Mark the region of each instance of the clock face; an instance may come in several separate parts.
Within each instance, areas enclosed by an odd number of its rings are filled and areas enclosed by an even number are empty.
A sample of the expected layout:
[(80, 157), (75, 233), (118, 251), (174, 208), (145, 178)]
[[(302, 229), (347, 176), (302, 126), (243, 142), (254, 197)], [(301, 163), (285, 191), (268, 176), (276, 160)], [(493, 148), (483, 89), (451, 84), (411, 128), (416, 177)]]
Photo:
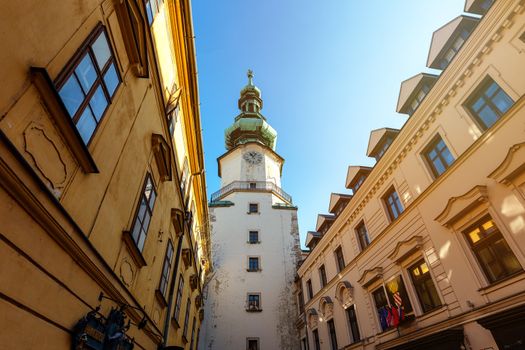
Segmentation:
[(247, 163), (252, 164), (257, 164), (261, 163), (262, 159), (262, 155), (260, 153), (253, 151), (251, 151), (244, 154), (243, 157)]

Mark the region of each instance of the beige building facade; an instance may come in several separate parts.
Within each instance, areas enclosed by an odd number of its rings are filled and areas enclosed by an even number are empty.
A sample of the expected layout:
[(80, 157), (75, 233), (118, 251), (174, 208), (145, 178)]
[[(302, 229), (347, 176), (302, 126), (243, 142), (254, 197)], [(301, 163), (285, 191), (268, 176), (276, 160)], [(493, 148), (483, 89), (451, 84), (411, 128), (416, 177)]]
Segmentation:
[(465, 13), (436, 30), (432, 38), (427, 66), (442, 70), (439, 75), (421, 73), (401, 83), (397, 112), (409, 115), (401, 130), (385, 128), (372, 131), (366, 155), (377, 159), (373, 167), (349, 166), (346, 183), (351, 194), (332, 194), (328, 214), (319, 215), (316, 230), (308, 233), (306, 244), (311, 250), (298, 269), (297, 300), (305, 300), (296, 319), (303, 349), (523, 349), (525, 341), (525, 115), (523, 96), (525, 92), (525, 2), (520, 0), (470, 1), (465, 3)]
[(202, 285), (210, 268), (208, 215), (190, 1), (136, 0), (44, 3), (36, 1), (3, 4), (0, 23), (2, 42), (2, 84), (0, 98), (0, 306), (0, 349), (127, 349), (196, 348), (203, 317)]

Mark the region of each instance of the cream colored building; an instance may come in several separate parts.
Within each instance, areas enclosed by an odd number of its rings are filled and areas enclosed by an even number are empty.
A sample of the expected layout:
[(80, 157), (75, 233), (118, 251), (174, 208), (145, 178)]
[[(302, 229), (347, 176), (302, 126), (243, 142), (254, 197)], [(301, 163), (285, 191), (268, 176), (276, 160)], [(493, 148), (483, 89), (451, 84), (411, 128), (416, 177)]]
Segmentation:
[(241, 349), (256, 350), (297, 349), (297, 334), (293, 323), (296, 313), (296, 306), (293, 291), (293, 284), (300, 252), (298, 235), (297, 208), (292, 204), (292, 199), (281, 187), (281, 176), (284, 159), (276, 153), (276, 131), (267, 123), (266, 119), (260, 112), (263, 103), (260, 90), (252, 84), (252, 72), (248, 72), (249, 82), (241, 92), (239, 103), (240, 114), (236, 117), (232, 126), (226, 130), (226, 152), (218, 158), (221, 189), (212, 195), (209, 205), (212, 243), (213, 247), (212, 257), (214, 269), (207, 284), (205, 307), (204, 338), (200, 349)]
[(188, 0), (99, 0), (95, 1), (55, 2), (26, 1), (17, 3), (3, 1), (0, 19), (2, 90), (0, 97), (0, 343), (0, 349), (93, 349), (108, 348), (131, 349), (196, 348), (203, 314), (202, 285), (210, 266), (208, 216), (191, 11)]
[(385, 128), (372, 131), (366, 154), (378, 160), (373, 167), (349, 166), (346, 183), (352, 194), (331, 194), (329, 215), (319, 215), (316, 230), (308, 233), (306, 244), (311, 250), (297, 271), (305, 303), (296, 323), (302, 336), (302, 347), (312, 349), (524, 349), (525, 338), (525, 99), (525, 0), (468, 0), (465, 5), (465, 14), (454, 19), (436, 31), (432, 37), (427, 66), (443, 70), (439, 75), (421, 73), (401, 83), (397, 112), (409, 115), (401, 130)]

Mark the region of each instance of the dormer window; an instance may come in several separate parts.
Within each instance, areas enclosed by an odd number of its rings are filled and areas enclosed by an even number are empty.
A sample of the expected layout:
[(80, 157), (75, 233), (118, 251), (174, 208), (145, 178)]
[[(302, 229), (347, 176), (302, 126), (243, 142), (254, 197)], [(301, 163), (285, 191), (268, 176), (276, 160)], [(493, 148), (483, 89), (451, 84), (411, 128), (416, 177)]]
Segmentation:
[(410, 104), (408, 111), (407, 111), (409, 115), (412, 115), (423, 100), (430, 90), (429, 86), (427, 85), (423, 85), (421, 89), (416, 95)]
[(445, 69), (455, 56), (462, 46), (468, 37), (470, 33), (466, 30), (462, 30), (455, 40), (453, 42), (449, 49), (446, 52), (440, 62), (440, 67), (441, 69)]
[(393, 138), (388, 136), (380, 146), (375, 156), (376, 161), (379, 161), (382, 157), (386, 151), (393, 141)]
[(358, 179), (355, 184), (352, 188), (354, 195), (361, 186), (366, 178), (365, 175), (361, 175)]

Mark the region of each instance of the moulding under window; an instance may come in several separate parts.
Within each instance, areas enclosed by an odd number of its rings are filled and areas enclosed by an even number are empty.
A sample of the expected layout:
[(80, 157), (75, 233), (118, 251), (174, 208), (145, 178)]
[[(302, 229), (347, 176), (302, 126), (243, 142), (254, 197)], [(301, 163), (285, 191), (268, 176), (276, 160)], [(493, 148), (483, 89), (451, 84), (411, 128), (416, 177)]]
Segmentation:
[(460, 196), (450, 198), (445, 208), (435, 219), (437, 221), (442, 225), (449, 228), (462, 217), (467, 213), (482, 204), (488, 202), (488, 195), (486, 186), (477, 185), (466, 193)]
[(416, 251), (421, 249), (423, 245), (423, 237), (418, 235), (419, 236), (414, 236), (404, 241), (398, 242), (392, 253), (387, 257), (396, 263), (396, 264), (400, 264), (405, 259)]
[(259, 244), (262, 242), (260, 241), (254, 241), (256, 242), (247, 241), (247, 244)]
[(163, 308), (167, 307), (167, 302), (164, 295), (163, 294), (159, 289), (156, 289), (155, 292), (155, 296), (158, 303), (160, 304), (161, 308)]
[(511, 146), (505, 158), (498, 166), (488, 177), (493, 179), (503, 184), (507, 185), (511, 184), (513, 180), (524, 173), (525, 173), (525, 142), (517, 144)]
[(176, 236), (179, 237), (183, 234), (184, 230), (184, 214), (183, 210), (176, 208), (172, 208), (171, 211), (171, 218), (172, 224), (175, 230)]
[(333, 309), (334, 305), (332, 299), (328, 296), (324, 296), (320, 298), (319, 303), (319, 309), (322, 314), (325, 321), (333, 317)]
[(139, 268), (140, 268), (147, 265), (147, 264), (142, 254), (136, 245), (136, 244), (133, 239), (130, 231), (123, 231), (122, 234), (122, 240), (124, 241), (129, 253), (132, 259), (137, 266)]
[(264, 310), (261, 308), (254, 308), (250, 309), (248, 308), (244, 311), (253, 313), (257, 312), (261, 312)]
[(115, 8), (122, 36), (128, 56), (134, 75), (138, 77), (145, 78), (149, 78), (148, 63), (147, 38), (146, 33), (146, 23), (143, 7), (138, 0), (116, 0)]
[(83, 141), (66, 108), (45, 68), (37, 67), (31, 67), (30, 70), (32, 83), (35, 85), (50, 115), (53, 119), (65, 142), (74, 157), (82, 169), (86, 173), (98, 173), (99, 171), (87, 147)]
[(365, 270), (361, 276), (358, 281), (364, 288), (366, 288), (374, 282), (379, 279), (383, 277), (383, 271), (382, 267), (376, 267), (374, 268)]
[(160, 176), (161, 181), (172, 181), (172, 172), (171, 149), (167, 142), (161, 134), (152, 134), (151, 143), (153, 151), (157, 166)]
[(318, 324), (318, 315), (316, 309), (312, 308), (306, 310), (306, 317), (308, 325), (311, 328), (309, 329), (313, 329), (317, 328)]
[(249, 269), (249, 268), (245, 270), (248, 272), (260, 272), (263, 270), (259, 268), (257, 269)]

